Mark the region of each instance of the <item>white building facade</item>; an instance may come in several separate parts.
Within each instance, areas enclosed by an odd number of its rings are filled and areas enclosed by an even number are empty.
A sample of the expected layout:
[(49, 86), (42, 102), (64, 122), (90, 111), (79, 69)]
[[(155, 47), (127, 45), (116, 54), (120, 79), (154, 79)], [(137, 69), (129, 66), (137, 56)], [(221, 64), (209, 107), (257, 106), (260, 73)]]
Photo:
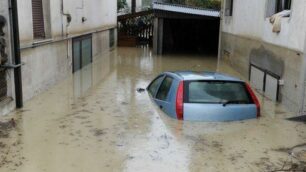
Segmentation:
[[(249, 78), (252, 85), (260, 92), (272, 100), (283, 104), (293, 112), (304, 112), (305, 84), (305, 50), (306, 24), (306, 1), (300, 0), (224, 0), (222, 5), (221, 48), (221, 56), (224, 60), (228, 60), (235, 68), (247, 78)], [(270, 20), (273, 15), (281, 12), (287, 12), (287, 15), (278, 17), (276, 21)]]
[[(23, 62), (22, 71), (22, 77), (23, 95), (24, 101), (28, 100), (51, 87), (59, 81), (63, 79), (97, 59), (99, 54), (111, 51), (116, 46), (117, 2), (113, 0), (23, 0), (18, 2), (19, 30), (20, 38), (21, 60)], [(4, 14), (8, 21), (10, 16), (5, 13), (8, 9), (8, 2), (1, 6), (0, 15)], [(8, 86), (8, 96), (14, 100), (14, 94), (9, 90), (13, 90), (14, 86), (13, 82)], [(4, 30), (7, 32), (7, 40), (9, 40), (9, 22)], [(8, 81), (11, 77), (7, 76)], [(1, 113), (2, 115), (9, 111)], [(0, 108), (5, 110), (5, 107)]]

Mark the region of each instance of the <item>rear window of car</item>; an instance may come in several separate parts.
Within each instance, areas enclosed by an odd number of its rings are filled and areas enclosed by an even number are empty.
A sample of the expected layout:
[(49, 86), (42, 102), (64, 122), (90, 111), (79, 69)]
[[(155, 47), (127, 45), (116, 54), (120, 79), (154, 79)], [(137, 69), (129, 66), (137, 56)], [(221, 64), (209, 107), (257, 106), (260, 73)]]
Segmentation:
[(216, 81), (190, 81), (185, 84), (186, 85), (185, 89), (187, 90), (185, 96), (185, 102), (190, 103), (214, 103), (212, 104), (218, 103), (222, 104), (223, 103), (229, 102), (237, 104), (251, 104), (253, 103), (250, 96), (247, 91), (245, 84), (241, 82)]

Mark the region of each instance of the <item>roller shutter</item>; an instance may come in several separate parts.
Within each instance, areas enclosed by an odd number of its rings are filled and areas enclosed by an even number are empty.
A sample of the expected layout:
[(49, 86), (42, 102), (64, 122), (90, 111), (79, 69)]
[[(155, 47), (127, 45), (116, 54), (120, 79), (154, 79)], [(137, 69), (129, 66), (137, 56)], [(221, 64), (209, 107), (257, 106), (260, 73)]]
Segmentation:
[(43, 9), (43, 5), (42, 0), (32, 0), (32, 6), (33, 24), (33, 30), (34, 38), (36, 39), (45, 38), (45, 29), (44, 24)]

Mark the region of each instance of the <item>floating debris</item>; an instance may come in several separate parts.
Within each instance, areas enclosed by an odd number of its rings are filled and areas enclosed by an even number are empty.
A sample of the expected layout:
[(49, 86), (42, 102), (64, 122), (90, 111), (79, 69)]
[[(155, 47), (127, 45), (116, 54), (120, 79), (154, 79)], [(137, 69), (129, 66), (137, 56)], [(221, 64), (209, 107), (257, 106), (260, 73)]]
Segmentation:
[(144, 88), (137, 88), (137, 92), (140, 93), (142, 93), (146, 91)]

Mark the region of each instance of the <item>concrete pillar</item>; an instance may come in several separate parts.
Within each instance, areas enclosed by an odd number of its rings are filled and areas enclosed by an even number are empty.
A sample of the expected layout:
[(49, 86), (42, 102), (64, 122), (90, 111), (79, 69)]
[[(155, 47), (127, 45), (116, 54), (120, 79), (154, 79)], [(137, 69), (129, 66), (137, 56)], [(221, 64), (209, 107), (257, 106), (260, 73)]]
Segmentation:
[(163, 26), (164, 22), (163, 18), (160, 18), (158, 22), (158, 27), (159, 25), (158, 30), (159, 34), (158, 35), (158, 54), (160, 54), (160, 56), (163, 52), (163, 36), (164, 30)]
[(153, 25), (154, 29), (153, 27), (153, 53), (156, 54), (157, 54), (157, 48), (158, 50), (157, 46), (158, 42), (157, 44), (158, 40), (158, 18), (154, 18)]
[(136, 0), (130, 0), (132, 1), (131, 4), (131, 12), (134, 13), (136, 12)]
[[(301, 96), (300, 99), (300, 103), (301, 101), (299, 112), (300, 110), (300, 115), (305, 115), (304, 113), (306, 110), (306, 99), (305, 101), (306, 97), (305, 98), (306, 94), (306, 35), (305, 37), (304, 46), (303, 61), (301, 73), (301, 90), (299, 95)], [(304, 21), (305, 23), (305, 18)]]
[[(300, 94), (299, 93), (300, 97), (300, 99), (299, 97), (300, 101), (299, 110), (300, 115), (304, 115), (304, 113), (306, 110), (306, 36), (305, 34), (304, 43), (303, 60), (302, 68), (301, 72), (300, 81), (301, 85)], [(305, 17), (303, 20), (303, 23), (305, 23), (306, 21)]]
[(153, 42), (153, 53), (156, 54), (162, 54), (163, 50), (163, 25), (164, 21), (163, 18), (155, 18), (154, 21), (154, 25)]
[(223, 14), (224, 0), (222, 0), (221, 3), (220, 18), (219, 34), (219, 38), (218, 51), (218, 57), (217, 68), (217, 72), (219, 72), (220, 68), (220, 63), (222, 56), (222, 38), (223, 22)]

